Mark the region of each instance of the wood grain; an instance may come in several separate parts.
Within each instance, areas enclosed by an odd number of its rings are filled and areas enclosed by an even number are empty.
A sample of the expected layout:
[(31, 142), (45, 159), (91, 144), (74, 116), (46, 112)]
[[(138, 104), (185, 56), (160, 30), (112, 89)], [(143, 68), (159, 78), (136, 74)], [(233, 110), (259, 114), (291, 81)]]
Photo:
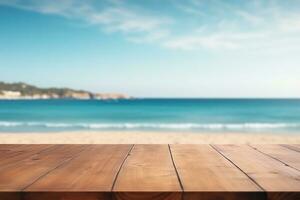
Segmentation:
[(11, 192), (5, 192), (1, 191), (0, 194), (0, 199), (3, 200), (22, 200), (21, 193)]
[(181, 199), (181, 193), (176, 193), (182, 191), (176, 173), (170, 154), (168, 145), (135, 145), (120, 171), (119, 175), (117, 178), (113, 191), (118, 193), (113, 198), (120, 199), (134, 199), (135, 195), (139, 193), (136, 192), (143, 192), (143, 198), (147, 199), (151, 198), (152, 193), (150, 192), (155, 192), (156, 198), (154, 199), (169, 199), (171, 195), (173, 199)]
[(51, 148), (44, 151), (40, 153), (35, 154), (19, 162), (14, 163), (0, 169), (0, 191), (20, 191), (22, 190), (45, 174), (52, 170), (64, 162), (70, 159), (76, 155), (80, 152), (86, 147), (82, 145), (56, 145), (56, 148)]
[(102, 192), (58, 192), (52, 192), (46, 191), (48, 192), (27, 192), (23, 194), (22, 200), (112, 200), (111, 195), (110, 193)]
[(275, 159), (277, 159), (290, 166), (300, 171), (300, 152), (294, 151), (292, 150), (279, 145), (249, 145), (251, 146), (259, 151), (264, 153), (274, 158)]
[(122, 163), (129, 152), (132, 146), (133, 145), (91, 145), (83, 152), (78, 156), (67, 163), (61, 166), (48, 174), (30, 186), (25, 191), (29, 192), (36, 191), (69, 191), (92, 192), (98, 191), (105, 192), (110, 192), (112, 188), (113, 183)]
[[(219, 153), (209, 145), (170, 145), (175, 165), (184, 189), (184, 199), (215, 199), (224, 195), (230, 197), (230, 199), (245, 199), (246, 195), (250, 199), (264, 199), (264, 194), (259, 186), (257, 185), (247, 176)], [(201, 193), (194, 192), (196, 191), (201, 191)], [(244, 194), (247, 190), (247, 195)]]
[(202, 199), (206, 200), (221, 199), (242, 199), (251, 200), (256, 199), (287, 200), (300, 199), (300, 188), (299, 153), (297, 149), (300, 145), (177, 145), (136, 145), (131, 149), (132, 145), (0, 145), (0, 196), (0, 200), (107, 200), (111, 199), (122, 200), (156, 199), (163, 200), (183, 199), (187, 200)]
[(2, 168), (9, 164), (19, 162), (27, 158), (32, 155), (43, 151), (49, 148), (55, 146), (53, 145), (6, 145), (0, 144), (0, 168)]
[(300, 145), (298, 145), (292, 144), (294, 145), (288, 144), (289, 145), (285, 144), (280, 145), (283, 146), (287, 148), (295, 151), (300, 152)]
[(15, 148), (15, 150), (19, 148), (23, 148), (23, 146), (27, 146), (28, 145), (20, 144), (0, 144), (0, 151), (5, 150), (14, 150)]
[(299, 191), (295, 191), (293, 192), (268, 192), (268, 196), (267, 199), (270, 200), (299, 200), (300, 198), (300, 193)]
[(114, 191), (112, 200), (182, 200), (182, 193), (180, 192), (168, 191), (170, 192), (163, 191), (165, 192), (115, 192)]
[[(268, 156), (263, 154), (248, 146), (244, 145), (214, 145), (220, 152), (234, 163), (258, 184), (265, 190), (268, 192), (268, 199), (274, 199), (274, 196), (280, 196), (282, 200), (292, 196), (294, 198), (299, 195), (298, 193), (300, 190), (300, 172), (294, 169), (289, 167), (278, 161)], [(277, 195), (274, 195), (275, 192)]]
[(267, 198), (266, 194), (263, 192), (246, 192), (240, 191), (232, 192), (234, 191), (224, 192), (217, 192), (215, 191), (211, 192), (207, 191), (203, 191), (199, 192), (200, 191), (193, 191), (195, 192), (190, 192), (184, 193), (184, 200), (266, 200)]

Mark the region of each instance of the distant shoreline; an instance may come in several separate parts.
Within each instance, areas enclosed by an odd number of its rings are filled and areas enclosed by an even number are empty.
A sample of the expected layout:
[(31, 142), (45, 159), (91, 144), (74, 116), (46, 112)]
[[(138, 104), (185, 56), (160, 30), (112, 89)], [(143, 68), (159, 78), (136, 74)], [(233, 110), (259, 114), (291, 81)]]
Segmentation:
[[(193, 97), (189, 97), (185, 98), (184, 97), (180, 98), (166, 97), (154, 97), (156, 98), (150, 97), (130, 97), (128, 98), (121, 98), (118, 100), (214, 100), (218, 101), (225, 100), (258, 100), (262, 101), (267, 100), (273, 100), (277, 101), (284, 100), (293, 100), (300, 101), (300, 97), (283, 98), (279, 97), (269, 98), (263, 98), (259, 97), (255, 98), (225, 98), (221, 97), (211, 98)], [(105, 99), (91, 99), (63, 98), (10, 98), (12, 99), (6, 98), (1, 98), (1, 95), (0, 97), (0, 101), (3, 100), (107, 100)]]
[(46, 99), (76, 99), (89, 100), (93, 99), (97, 100), (118, 99), (128, 99), (133, 98), (127, 95), (118, 93), (95, 93), (88, 91), (82, 90), (78, 90), (67, 88), (57, 88), (53, 87), (47, 88), (41, 88), (36, 86), (21, 82), (15, 83), (6, 83), (0, 81), (0, 99), (17, 100), (27, 100)]
[(36, 99), (32, 98), (33, 99), (27, 98), (10, 99), (3, 99), (5, 98), (1, 99), (0, 97), (0, 101), (45, 101), (49, 100), (58, 101), (65, 101), (63, 100), (68, 101), (110, 101), (127, 100), (136, 100), (139, 98), (119, 98), (111, 99), (113, 98), (109, 99), (110, 98), (104, 99), (83, 99), (67, 98), (45, 98), (41, 99), (35, 98)]

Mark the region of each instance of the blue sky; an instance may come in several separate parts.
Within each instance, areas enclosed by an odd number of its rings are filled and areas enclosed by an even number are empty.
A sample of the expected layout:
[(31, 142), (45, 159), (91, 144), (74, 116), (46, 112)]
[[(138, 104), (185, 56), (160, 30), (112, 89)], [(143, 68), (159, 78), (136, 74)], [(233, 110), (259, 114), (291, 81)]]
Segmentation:
[(53, 86), (63, 86), (100, 92), (119, 92), (139, 97), (300, 97), (300, 0), (254, 0), (250, 1), (230, 0), (148, 0), (140, 1), (104, 0), (100, 1), (92, 0), (0, 0), (0, 80), (10, 82), (22, 81), (44, 87)]

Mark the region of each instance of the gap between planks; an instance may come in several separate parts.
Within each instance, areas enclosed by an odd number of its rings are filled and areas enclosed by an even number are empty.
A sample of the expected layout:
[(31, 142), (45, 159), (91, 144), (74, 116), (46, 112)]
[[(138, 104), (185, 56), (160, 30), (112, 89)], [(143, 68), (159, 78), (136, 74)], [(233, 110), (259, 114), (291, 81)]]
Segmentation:
[(280, 146), (287, 148), (287, 149), (295, 151), (300, 153), (300, 147), (292, 145), (281, 144)]
[[(294, 167), (279, 159), (269, 154), (262, 151), (257, 148), (252, 146), (253, 145), (248, 144), (248, 146), (262, 154), (263, 154), (281, 163), (286, 166), (298, 171), (300, 171), (299, 169)], [(291, 150), (292, 149), (287, 148), (287, 149)]]
[[(173, 154), (172, 156), (172, 151), (169, 143), (168, 146), (169, 151), (173, 166), (175, 170), (177, 177), (177, 178), (179, 182), (180, 187), (183, 193), (184, 193), (184, 188), (178, 172), (176, 165), (174, 161)], [(183, 196), (182, 194), (182, 198), (183, 200)]]
[(217, 152), (225, 159), (229, 161), (231, 163), (244, 174), (253, 182), (264, 192), (266, 192), (266, 190), (256, 181), (244, 171), (236, 164), (222, 153), (222, 152), (217, 149), (214, 145), (210, 144), (211, 147)]
[(226, 157), (234, 162), (260, 185), (264, 188), (267, 193), (268, 198), (275, 199), (280, 196), (279, 200), (280, 199), (299, 199), (299, 194), (300, 184), (299, 179), (300, 175), (299, 171), (289, 167), (278, 161), (273, 159), (266, 155), (259, 152), (248, 146), (244, 145), (215, 145), (215, 148), (222, 153)]
[(125, 157), (122, 162), (119, 168), (117, 173), (116, 174), (115, 179), (114, 177), (113, 183), (111, 188), (111, 192), (112, 192), (115, 186), (117, 179), (119, 176), (119, 174), (123, 166), (127, 159), (130, 155), (133, 148), (134, 148), (135, 144), (133, 144)]
[[(79, 152), (75, 153), (72, 157), (65, 160), (60, 163), (55, 167), (54, 167), (34, 180), (30, 185), (26, 186), (23, 190), (25, 189), (34, 183), (48, 174), (54, 170), (66, 164), (78, 156), (84, 151), (86, 150), (88, 145), (86, 145), (86, 147)], [(228, 158), (213, 145), (210, 145), (214, 150), (222, 156), (222, 157), (230, 162), (243, 173), (250, 179), (260, 188), (263, 190), (261, 191), (265, 191), (259, 184), (246, 173), (237, 165), (232, 161)], [(111, 191), (114, 187), (117, 180), (119, 176), (119, 174), (123, 166), (127, 159), (130, 155), (135, 145), (133, 144), (125, 157), (122, 162), (115, 177), (113, 183)], [(175, 164), (173, 156), (172, 151), (169, 144), (168, 143), (168, 147), (170, 155), (173, 165), (174, 168), (183, 193), (185, 193), (179, 174), (177, 170), (176, 164)], [(257, 152), (265, 155), (271, 157), (271, 158), (281, 162), (281, 163), (286, 165), (285, 163), (271, 156), (266, 154), (266, 153), (260, 151), (249, 145), (248, 146), (257, 151)], [(293, 150), (287, 147), (286, 148), (290, 150)], [(182, 195), (182, 199), (184, 196), (185, 195)], [(50, 147), (47, 148), (48, 149), (50, 149)], [(294, 150), (296, 152), (299, 152), (295, 150)], [(41, 151), (45, 151), (45, 148), (44, 150)], [(284, 146), (283, 145), (281, 146), (286, 147)], [(54, 148), (55, 147), (51, 147), (52, 148)], [(287, 166), (291, 167), (288, 165), (287, 165)], [(33, 153), (36, 154), (38, 153)]]

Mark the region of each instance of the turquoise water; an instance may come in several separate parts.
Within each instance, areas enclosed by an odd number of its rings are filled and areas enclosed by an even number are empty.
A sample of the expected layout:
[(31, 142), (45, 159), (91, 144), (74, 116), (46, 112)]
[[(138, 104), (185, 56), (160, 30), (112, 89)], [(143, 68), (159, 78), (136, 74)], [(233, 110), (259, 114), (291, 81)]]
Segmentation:
[(210, 131), (217, 132), (289, 132), (300, 133), (300, 99), (268, 99), (263, 100), (253, 99), (138, 99), (134, 100), (104, 101), (91, 100), (89, 101), (81, 100), (0, 100), (0, 132), (21, 132), (44, 131), (88, 130), (148, 130), (171, 131), (201, 131), (206, 132)]

